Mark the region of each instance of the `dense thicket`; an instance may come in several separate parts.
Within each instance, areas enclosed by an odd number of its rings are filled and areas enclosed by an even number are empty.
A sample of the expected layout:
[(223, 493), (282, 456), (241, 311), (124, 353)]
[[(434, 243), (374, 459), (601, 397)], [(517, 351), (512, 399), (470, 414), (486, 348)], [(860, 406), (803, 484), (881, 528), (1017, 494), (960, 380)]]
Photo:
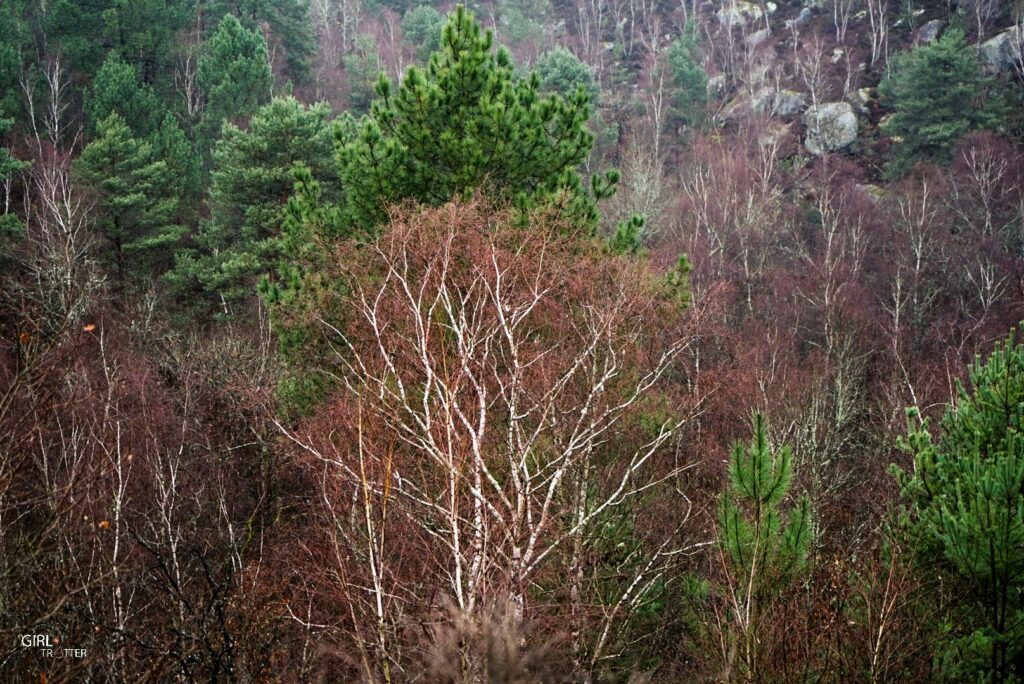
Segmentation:
[(498, 1), (463, 6), (398, 0), (7, 0), (0, 11), (0, 679), (42, 681), (820, 682), (1018, 681), (1024, 675), (1022, 402), (1024, 395), (1024, 151), (1020, 9), (999, 1), (912, 5), (894, 0), (761, 3)]

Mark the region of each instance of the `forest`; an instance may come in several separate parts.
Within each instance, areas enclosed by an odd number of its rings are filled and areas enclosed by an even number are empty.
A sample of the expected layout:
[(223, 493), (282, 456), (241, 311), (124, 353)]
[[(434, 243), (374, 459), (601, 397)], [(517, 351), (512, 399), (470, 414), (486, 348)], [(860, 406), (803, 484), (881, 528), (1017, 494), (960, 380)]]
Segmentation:
[(659, 682), (1024, 682), (1024, 4), (1019, 0), (416, 0), (2, 0), (0, 25), (0, 680), (14, 682), (654, 683)]

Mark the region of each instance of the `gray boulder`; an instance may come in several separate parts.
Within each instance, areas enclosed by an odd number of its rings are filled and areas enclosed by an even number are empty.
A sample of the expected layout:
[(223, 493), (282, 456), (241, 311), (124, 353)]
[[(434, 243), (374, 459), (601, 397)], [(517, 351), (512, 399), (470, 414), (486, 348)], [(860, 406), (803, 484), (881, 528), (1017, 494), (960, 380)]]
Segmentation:
[(856, 142), (858, 130), (858, 120), (850, 102), (832, 102), (809, 108), (803, 118), (807, 131), (805, 146), (810, 153), (819, 156), (846, 148)]
[(754, 23), (763, 17), (763, 13), (760, 6), (746, 0), (727, 0), (726, 4), (715, 13), (720, 23), (727, 28), (731, 28), (735, 26), (743, 26), (748, 23)]
[(922, 44), (929, 44), (939, 38), (946, 24), (942, 20), (936, 19), (927, 22), (920, 28), (917, 34), (917, 41)]
[(770, 28), (765, 28), (749, 34), (744, 39), (744, 45), (750, 49), (753, 49), (759, 46), (770, 38), (772, 34)]
[(1022, 43), (1024, 43), (1024, 30), (1020, 27), (1012, 27), (977, 46), (980, 58), (988, 70), (994, 72), (1012, 70), (1021, 60)]
[(791, 90), (783, 89), (774, 94), (773, 113), (777, 116), (785, 118), (794, 116), (802, 112), (807, 106), (807, 96), (803, 93)]

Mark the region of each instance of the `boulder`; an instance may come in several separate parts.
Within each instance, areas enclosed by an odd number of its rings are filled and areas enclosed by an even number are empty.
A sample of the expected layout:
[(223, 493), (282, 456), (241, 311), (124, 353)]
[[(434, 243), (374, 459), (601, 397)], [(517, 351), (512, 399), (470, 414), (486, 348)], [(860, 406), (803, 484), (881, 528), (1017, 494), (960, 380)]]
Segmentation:
[(807, 108), (807, 98), (806, 94), (792, 90), (785, 89), (777, 92), (774, 97), (773, 109), (773, 113), (777, 116), (785, 118), (794, 116), (799, 114)]
[(1021, 60), (1022, 43), (1024, 43), (1024, 30), (1020, 27), (1012, 27), (977, 46), (980, 58), (988, 70), (992, 72), (1007, 71), (1013, 69)]
[(807, 129), (805, 145), (808, 151), (817, 156), (846, 148), (856, 141), (858, 130), (858, 119), (850, 102), (831, 102), (812, 107), (805, 112), (803, 119)]
[(731, 28), (735, 26), (743, 26), (757, 21), (763, 17), (763, 13), (759, 5), (743, 0), (727, 0), (726, 4), (715, 13), (720, 23), (727, 28)]
[(793, 25), (798, 26), (802, 26), (807, 24), (813, 19), (813, 11), (808, 7), (803, 7), (800, 11), (798, 15), (793, 21)]
[(937, 19), (926, 22), (917, 32), (917, 42), (923, 44), (929, 44), (939, 38), (946, 25), (942, 20)]
[(718, 74), (708, 78), (706, 86), (708, 94), (712, 96), (717, 96), (721, 94), (726, 90), (727, 84), (726, 74)]
[(750, 49), (754, 49), (762, 44), (772, 36), (770, 28), (765, 28), (751, 33), (745, 37), (743, 41), (746, 47)]
[(870, 114), (872, 104), (877, 98), (877, 92), (875, 88), (868, 87), (864, 87), (851, 92), (846, 96), (846, 100), (853, 106), (857, 113), (865, 116)]

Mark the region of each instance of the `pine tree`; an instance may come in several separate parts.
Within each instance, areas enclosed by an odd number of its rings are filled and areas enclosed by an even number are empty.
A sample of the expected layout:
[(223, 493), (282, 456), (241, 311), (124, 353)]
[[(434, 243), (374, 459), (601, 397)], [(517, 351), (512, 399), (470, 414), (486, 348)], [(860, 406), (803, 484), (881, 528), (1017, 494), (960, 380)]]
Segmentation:
[(404, 14), (402, 23), (404, 36), (407, 41), (416, 47), (417, 59), (422, 63), (426, 64), (431, 54), (439, 49), (441, 44), (441, 34), (445, 22), (444, 18), (438, 10), (428, 5), (419, 5)]
[(708, 77), (701, 63), (694, 22), (689, 22), (681, 36), (672, 41), (667, 50), (667, 59), (672, 88), (674, 115), (687, 126), (696, 126), (704, 122), (708, 100), (707, 84)]
[(543, 53), (537, 60), (535, 67), (540, 83), (540, 91), (546, 93), (558, 93), (565, 97), (569, 97), (576, 93), (577, 88), (582, 88), (591, 102), (596, 102), (599, 93), (599, 89), (592, 68), (584, 63), (570, 51), (562, 46), (558, 46), (552, 50)]
[(756, 678), (759, 666), (760, 626), (770, 612), (772, 602), (791, 584), (805, 566), (811, 535), (810, 503), (806, 497), (799, 498), (785, 519), (781, 507), (789, 492), (792, 479), (792, 453), (787, 445), (775, 452), (770, 446), (764, 418), (758, 414), (753, 419), (753, 437), (748, 447), (738, 443), (733, 446), (729, 468), (729, 488), (721, 498), (718, 512), (719, 542), (728, 569), (729, 585), (727, 589), (731, 615), (729, 637), (746, 676)]
[(348, 196), (347, 212), (353, 224), (368, 229), (386, 219), (386, 205), (408, 198), (434, 206), (480, 189), (524, 208), (553, 200), (576, 222), (595, 227), (598, 217), (595, 198), (609, 194), (615, 178), (593, 178), (590, 191), (583, 188), (577, 169), (589, 152), (593, 138), (586, 125), (591, 109), (587, 93), (579, 91), (569, 99), (540, 96), (538, 78), (518, 79), (510, 55), (503, 47), (494, 52), (491, 32), (484, 32), (469, 12), (459, 5), (443, 29), (442, 49), (433, 55), (426, 70), (412, 66), (397, 90), (385, 76), (377, 83), (378, 98), (356, 138), (345, 141), (339, 153), (341, 178)]
[(367, 34), (360, 34), (355, 38), (353, 50), (343, 56), (343, 61), (348, 89), (348, 104), (351, 111), (358, 115), (368, 112), (374, 97), (374, 84), (380, 76), (383, 66), (376, 42), (372, 36)]
[(207, 43), (198, 66), (199, 85), (206, 94), (207, 103), (202, 124), (205, 149), (212, 149), (212, 144), (220, 136), (222, 124), (226, 121), (238, 122), (254, 113), (259, 106), (270, 100), (272, 78), (266, 46), (261, 33), (244, 28), (235, 17), (229, 14), (220, 23), (217, 30)]
[(124, 62), (117, 53), (111, 53), (97, 73), (86, 95), (85, 105), (90, 132), (95, 132), (100, 122), (105, 120), (114, 112), (120, 115), (134, 136), (141, 137), (148, 136), (159, 123), (157, 112), (160, 106), (157, 96), (151, 88), (142, 84), (135, 68)]
[[(910, 411), (909, 437), (901, 446), (915, 457), (913, 473), (899, 473), (904, 498), (910, 505), (910, 521), (917, 534), (920, 552), (953, 570), (960, 582), (971, 590), (973, 604), (964, 607), (958, 621), (975, 632), (947, 640), (945, 647), (959, 661), (957, 677), (999, 682), (1022, 676), (1021, 665), (1024, 660), (1024, 345), (1015, 342), (1012, 332), (1008, 340), (996, 346), (986, 363), (977, 358), (969, 373), (969, 389), (959, 384), (956, 403), (948, 408), (941, 422), (941, 435), (935, 440), (915, 410)], [(964, 665), (971, 661), (985, 663), (981, 671), (970, 672)]]
[(264, 24), (270, 27), (271, 35), (281, 43), (291, 78), (301, 83), (307, 82), (311, 72), (311, 61), (316, 51), (315, 37), (309, 15), (309, 0), (209, 0), (205, 12), (207, 16), (219, 18), (229, 14), (239, 20), (245, 28), (257, 32)]
[(235, 303), (255, 294), (256, 277), (268, 270), (278, 255), (280, 231), (287, 201), (294, 185), (296, 168), (300, 164), (316, 178), (335, 188), (337, 183), (327, 105), (321, 104), (305, 107), (292, 97), (276, 98), (255, 113), (246, 131), (228, 123), (214, 150), (209, 205), (211, 216), (195, 238), (196, 248), (180, 254), (174, 272), (168, 276), (178, 290), (194, 305), (217, 306), (225, 316), (230, 314)]
[(891, 77), (880, 84), (879, 92), (893, 109), (892, 117), (882, 126), (885, 132), (897, 138), (890, 169), (893, 174), (902, 173), (914, 160), (947, 161), (954, 145), (964, 133), (993, 125), (998, 118), (999, 106), (995, 100), (986, 98), (992, 79), (984, 78), (974, 49), (966, 44), (964, 35), (960, 30), (951, 29), (935, 42), (918, 46), (894, 60)]
[(178, 199), (173, 194), (174, 182), (168, 175), (166, 162), (154, 160), (150, 143), (133, 138), (123, 119), (116, 112), (99, 123), (97, 138), (85, 148), (76, 164), (78, 172), (96, 196), (96, 230), (105, 239), (106, 247), (103, 251), (120, 287), (133, 278), (147, 279), (165, 266), (168, 256), (184, 231), (172, 222)]
[(179, 200), (174, 222), (183, 225), (193, 225), (198, 214), (201, 191), (200, 185), (202, 174), (200, 159), (193, 145), (173, 114), (168, 112), (151, 138), (152, 149), (154, 159), (162, 161), (166, 164), (168, 177), (173, 179)]

